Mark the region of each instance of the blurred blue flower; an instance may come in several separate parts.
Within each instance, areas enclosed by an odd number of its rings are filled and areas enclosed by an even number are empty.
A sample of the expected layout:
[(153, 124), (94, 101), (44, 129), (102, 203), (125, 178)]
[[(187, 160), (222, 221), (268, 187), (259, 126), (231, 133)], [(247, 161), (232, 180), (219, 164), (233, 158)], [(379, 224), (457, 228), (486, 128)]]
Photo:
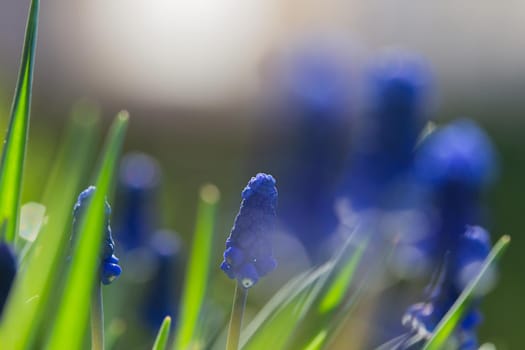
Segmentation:
[[(119, 260), (114, 254), (115, 245), (112, 238), (110, 222), (111, 208), (108, 202), (105, 201), (104, 241), (101, 253), (100, 272), (100, 279), (103, 284), (107, 285), (114, 281), (122, 272), (121, 268), (118, 264)], [(73, 218), (72, 241), (74, 240), (76, 236), (83, 217), (89, 202), (95, 192), (95, 187), (90, 185), (87, 189), (80, 193), (73, 210)]]
[[(429, 337), (439, 322), (454, 303), (468, 283), (480, 270), (482, 264), (490, 252), (491, 246), (488, 232), (479, 226), (467, 226), (465, 232), (459, 238), (457, 247), (451, 248), (449, 255), (451, 261), (445, 262), (442, 274), (425, 302), (412, 305), (403, 316), (403, 324), (414, 332), (413, 342), (421, 342)], [(478, 349), (476, 330), (482, 319), (481, 314), (477, 308), (481, 297), (477, 295), (472, 305), (467, 311), (457, 328), (455, 334), (461, 350), (473, 350)], [(462, 276), (466, 270), (470, 270), (467, 280), (463, 280)], [(473, 264), (477, 269), (469, 269)]]
[(176, 324), (177, 309), (182, 289), (184, 270), (184, 249), (181, 241), (175, 232), (164, 230), (160, 230), (153, 235), (148, 247), (153, 254), (155, 261), (156, 268), (151, 279), (146, 286), (147, 290), (144, 302), (144, 315), (147, 322), (155, 332), (157, 331), (165, 316), (169, 315), (172, 319), (174, 324)]
[[(424, 305), (427, 312), (424, 316), (416, 306), (412, 306), (407, 312), (404, 318), (406, 325), (419, 334), (429, 334), (449, 309), (467, 285), (478, 273), (483, 261), (489, 253), (491, 248), (490, 237), (487, 231), (478, 226), (470, 226), (483, 221), (482, 208), (480, 198), (486, 187), (494, 180), (497, 169), (496, 156), (489, 139), (477, 125), (467, 120), (459, 120), (434, 132), (423, 143), (417, 153), (414, 168), (416, 178), (429, 190), (429, 199), (433, 204), (435, 213), (432, 230), (424, 241), (418, 243), (420, 247), (428, 253), (436, 264), (444, 266), (444, 276), (438, 284), (438, 288)], [(460, 349), (477, 349), (476, 328), (481, 321), (481, 316), (477, 308), (482, 296), (490, 287), (490, 281), (485, 281), (485, 285), (479, 291), (475, 301), (456, 330), (456, 337), (460, 345)]]
[(483, 224), (483, 209), (480, 202), (480, 198), (484, 191), (494, 180), (498, 170), (496, 155), (488, 136), (473, 122), (468, 120), (458, 120), (435, 131), (423, 142), (417, 153), (414, 168), (415, 175), (420, 183), (429, 190), (429, 200), (435, 208), (437, 213), (429, 239), (423, 243), (429, 254), (435, 259), (441, 259), (444, 253), (452, 247), (456, 246), (459, 238), (463, 234), (466, 225)]
[(259, 173), (249, 181), (242, 193), (242, 200), (239, 212), (236, 218), (230, 235), (226, 241), (226, 248), (221, 268), (229, 278), (236, 279), (243, 288), (251, 288), (260, 278), (276, 268), (276, 262), (272, 255), (272, 248), (269, 236), (274, 232), (275, 226), (277, 200), (278, 194), (275, 186), (276, 180), (270, 175)]
[(423, 60), (416, 56), (383, 56), (377, 64), (373, 66), (369, 74), (370, 94), (369, 109), (359, 121), (359, 127), (353, 141), (349, 167), (342, 183), (342, 194), (351, 200), (352, 208), (358, 210), (383, 207), (398, 207), (403, 198), (398, 196), (393, 200), (389, 194), (393, 188), (401, 182), (405, 182), (412, 165), (414, 149), (419, 136), (427, 120), (423, 108), (429, 88), (430, 74)]
[(17, 272), (17, 263), (15, 254), (12, 248), (7, 244), (3, 242), (0, 242), (0, 316), (2, 315), (3, 309), (8, 297), (14, 280)]
[(286, 157), (280, 178), (281, 187), (280, 196), (280, 218), (288, 232), (294, 234), (302, 243), (313, 260), (322, 259), (322, 245), (335, 232), (338, 222), (334, 209), (335, 191), (345, 157), (345, 150), (349, 135), (349, 94), (350, 90), (348, 66), (343, 60), (341, 52), (318, 45), (309, 45), (292, 52), (281, 64), (277, 86), (281, 103), (282, 122), (293, 124), (293, 131), (289, 138), (290, 144), (288, 148), (290, 154)]
[(116, 214), (116, 222), (117, 224), (115, 237), (121, 246), (127, 251), (146, 245), (155, 228), (156, 220), (156, 205), (154, 200), (159, 184), (161, 176), (160, 168), (156, 160), (150, 156), (142, 153), (130, 153), (123, 158), (120, 168), (117, 199), (119, 204), (118, 210)]

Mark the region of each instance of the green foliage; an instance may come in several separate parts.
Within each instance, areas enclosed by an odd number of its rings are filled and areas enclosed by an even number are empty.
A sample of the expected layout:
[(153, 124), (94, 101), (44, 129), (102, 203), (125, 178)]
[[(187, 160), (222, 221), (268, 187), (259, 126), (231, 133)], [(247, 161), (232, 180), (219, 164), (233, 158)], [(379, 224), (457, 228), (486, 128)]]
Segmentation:
[(7, 242), (15, 242), (19, 218), (20, 199), (24, 164), (29, 126), (31, 98), (33, 77), (34, 61), (36, 47), (39, 9), (39, 0), (32, 0), (30, 7), (18, 80), (12, 105), (11, 114), (0, 165), (0, 222), (7, 222), (5, 237)]
[(108, 136), (96, 183), (96, 191), (86, 210), (86, 214), (81, 223), (77, 239), (77, 243), (73, 250), (71, 268), (67, 277), (64, 291), (47, 345), (47, 349), (77, 349), (81, 346), (87, 321), (91, 296), (96, 277), (99, 256), (104, 231), (103, 227), (105, 214), (104, 205), (105, 199), (111, 188), (115, 175), (118, 159), (125, 134), (128, 118), (127, 112), (121, 112), (116, 119)]
[(181, 310), (178, 319), (174, 347), (174, 349), (188, 349), (195, 340), (196, 330), (206, 291), (210, 266), (211, 252), (216, 213), (216, 207), (220, 196), (217, 188), (212, 185), (205, 185), (200, 192), (196, 224), (193, 243), (186, 273), (183, 293), (181, 301)]
[(153, 346), (151, 350), (163, 350), (167, 349), (167, 345), (170, 331), (171, 323), (171, 318), (168, 316), (166, 316), (163, 321), (159, 330)]
[(50, 307), (49, 301), (62, 273), (65, 260), (65, 246), (69, 239), (68, 235), (71, 222), (71, 213), (75, 198), (80, 189), (82, 177), (88, 168), (89, 151), (95, 145), (96, 117), (90, 114), (85, 116), (85, 119), (79, 119), (77, 114), (73, 117), (52, 173), (62, 181), (51, 178), (48, 186), (49, 190), (44, 194), (43, 201), (47, 206), (50, 219), (40, 233), (23, 263), (22, 269), (23, 273), (18, 274), (11, 296), (0, 325), (0, 339), (2, 344), (9, 344), (10, 349), (24, 349), (31, 345), (35, 333), (34, 330), (39, 328), (46, 307)]

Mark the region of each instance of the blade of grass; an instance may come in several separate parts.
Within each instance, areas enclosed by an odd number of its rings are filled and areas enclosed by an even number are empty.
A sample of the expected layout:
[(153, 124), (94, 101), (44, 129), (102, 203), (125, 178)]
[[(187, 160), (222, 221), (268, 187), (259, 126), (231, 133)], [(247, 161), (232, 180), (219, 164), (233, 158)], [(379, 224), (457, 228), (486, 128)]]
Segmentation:
[(442, 349), (445, 343), (465, 314), (472, 300), (473, 293), (483, 277), (502, 255), (510, 242), (510, 237), (506, 235), (499, 239), (484, 262), (479, 272), (466, 287), (456, 301), (438, 324), (431, 337), (426, 343), (423, 348), (423, 350), (435, 350)]
[(200, 194), (197, 217), (193, 243), (187, 268), (185, 278), (184, 288), (182, 296), (180, 313), (177, 319), (177, 324), (176, 335), (173, 349), (180, 350), (184, 350), (189, 348), (193, 342), (200, 313), (206, 291), (210, 266), (211, 252), (216, 214), (216, 207), (220, 196), (217, 188), (212, 185), (206, 185), (201, 188)]
[(16, 232), (18, 227), (20, 199), (23, 171), (29, 125), (35, 51), (36, 50), (39, 4), (39, 0), (31, 0), (25, 35), (24, 45), (19, 72), (18, 80), (12, 105), (10, 118), (0, 164), (0, 222), (7, 219), (7, 224), (5, 238), (7, 242), (14, 242), (16, 238)]
[(309, 298), (313, 290), (315, 290), (317, 283), (327, 275), (333, 266), (332, 262), (328, 262), (320, 267), (306, 272), (291, 280), (280, 289), (261, 310), (242, 332), (241, 337), (241, 348), (245, 350), (250, 349), (260, 349), (266, 347), (276, 349), (283, 345), (292, 330), (301, 316), (300, 311)]
[(7, 348), (15, 350), (30, 348), (34, 336), (42, 321), (45, 310), (50, 308), (50, 298), (58, 280), (65, 260), (64, 248), (68, 239), (67, 233), (71, 224), (71, 212), (74, 200), (91, 159), (91, 150), (97, 143), (98, 127), (97, 120), (98, 116), (82, 114), (82, 120), (75, 115), (72, 119), (67, 131), (52, 172), (53, 176), (60, 180), (51, 180), (48, 195), (44, 195), (43, 200), (47, 207), (49, 219), (29, 251), (22, 268), (24, 272), (18, 275), (0, 325), (0, 343)]
[(85, 216), (81, 223), (74, 252), (72, 256), (71, 269), (67, 277), (63, 295), (57, 314), (57, 318), (46, 346), (47, 349), (80, 349), (83, 340), (89, 313), (91, 295), (98, 270), (98, 262), (103, 235), (103, 228), (105, 212), (104, 207), (105, 199), (112, 186), (116, 173), (117, 164), (127, 126), (128, 118), (127, 112), (121, 112), (117, 117), (109, 133), (106, 143), (96, 182), (96, 189), (93, 197), (87, 207)]
[[(319, 291), (301, 319), (296, 326), (289, 338), (286, 348), (289, 349), (304, 348), (321, 349), (329, 336), (331, 320), (344, 310), (348, 311), (348, 306), (351, 306), (351, 302), (355, 298), (347, 298), (349, 293), (350, 287), (354, 279), (356, 270), (364, 254), (367, 243), (366, 241), (362, 242), (355, 246), (351, 235), (344, 247), (334, 259), (334, 266), (325, 280), (320, 281)], [(342, 306), (346, 303), (350, 304), (345, 307)]]
[(152, 350), (163, 350), (167, 349), (167, 345), (169, 337), (170, 330), (171, 324), (171, 318), (168, 316), (166, 316), (163, 321), (156, 337)]

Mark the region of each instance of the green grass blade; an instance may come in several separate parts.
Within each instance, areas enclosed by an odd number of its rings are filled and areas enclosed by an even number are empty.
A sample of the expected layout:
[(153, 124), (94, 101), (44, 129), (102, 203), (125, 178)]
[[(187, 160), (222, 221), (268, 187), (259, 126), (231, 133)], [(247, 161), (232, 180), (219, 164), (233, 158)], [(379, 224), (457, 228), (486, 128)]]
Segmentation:
[(17, 84), (11, 110), (11, 115), (0, 163), (0, 221), (7, 220), (5, 239), (8, 243), (15, 241), (19, 217), (19, 211), (23, 171), (29, 125), (34, 62), (37, 38), (37, 33), (39, 6), (39, 0), (31, 0), (25, 35), (24, 46)]
[(428, 340), (423, 349), (426, 350), (435, 350), (442, 349), (445, 343), (465, 314), (472, 300), (473, 293), (485, 274), (496, 262), (501, 256), (510, 242), (510, 237), (505, 235), (506, 236), (501, 237), (485, 260), (479, 272), (466, 287), (453, 305), (436, 327), (431, 338)]
[(79, 163), (79, 158), (84, 160), (85, 166), (90, 164), (89, 160), (94, 156), (100, 136), (99, 125), (100, 111), (97, 106), (85, 101), (79, 101), (73, 107), (71, 113), (71, 119), (67, 127), (65, 138), (61, 145), (54, 165), (50, 173), (42, 198), (42, 202), (47, 208), (55, 201), (56, 193), (63, 188), (64, 181), (68, 181), (72, 178), (86, 180), (87, 169), (77, 174), (71, 174), (71, 164), (75, 162)]
[(286, 347), (288, 349), (304, 348), (321, 349), (330, 338), (331, 333), (335, 328), (333, 320), (342, 318), (341, 315), (346, 314), (355, 300), (355, 296), (359, 294), (360, 288), (349, 298), (349, 291), (355, 277), (355, 273), (364, 253), (367, 245), (367, 241), (359, 243), (356, 247), (351, 236), (340, 253), (334, 258), (333, 262), (334, 266), (324, 280), (320, 281), (319, 291), (316, 294), (312, 303), (308, 308), (291, 335)]
[[(328, 318), (332, 315), (332, 311), (342, 302), (358, 263), (362, 256), (364, 245), (353, 249), (351, 236), (341, 251), (332, 259), (320, 268), (309, 272), (285, 285), (281, 290), (261, 311), (242, 333), (241, 340), (241, 348), (254, 350), (268, 348), (276, 349), (293, 348), (304, 348), (308, 346), (321, 346), (327, 336), (327, 332), (317, 328), (319, 317)], [(307, 328), (308, 332), (304, 333)]]
[(195, 230), (192, 248), (186, 272), (184, 288), (181, 301), (181, 309), (177, 321), (177, 325), (175, 341), (173, 349), (182, 350), (188, 349), (192, 344), (196, 333), (196, 329), (207, 287), (211, 256), (213, 236), (216, 214), (216, 208), (219, 198), (219, 191), (214, 185), (206, 185), (201, 189)]
[(327, 283), (326, 291), (321, 295), (317, 304), (319, 306), (317, 311), (319, 315), (324, 315), (329, 313), (338, 307), (344, 300), (344, 298), (347, 293), (355, 272), (364, 252), (364, 245), (357, 246), (357, 248), (349, 258), (347, 262), (342, 265), (341, 270), (334, 274), (332, 280)]
[(156, 337), (152, 350), (163, 350), (167, 349), (167, 345), (169, 337), (171, 322), (171, 318), (168, 316), (166, 316), (163, 321)]
[(321, 350), (327, 337), (327, 331), (324, 329), (316, 335), (312, 340), (304, 349), (307, 350)]
[(333, 263), (329, 262), (318, 268), (304, 273), (290, 281), (277, 292), (242, 332), (240, 344), (242, 349), (247, 350), (251, 349), (255, 350), (267, 347), (273, 349), (278, 349), (284, 346), (288, 337), (301, 317), (305, 305), (311, 301), (312, 296), (317, 290), (317, 286), (320, 280), (324, 279), (333, 267)]
[(44, 196), (43, 200), (48, 209), (49, 220), (33, 244), (20, 273), (18, 274), (0, 324), (0, 343), (11, 350), (25, 349), (31, 346), (32, 340), (42, 321), (45, 310), (50, 307), (49, 299), (58, 280), (65, 260), (64, 248), (69, 239), (68, 233), (71, 223), (71, 209), (73, 205), (84, 175), (87, 171), (90, 163), (91, 150), (97, 143), (98, 126), (96, 122), (96, 116), (90, 116), (82, 115), (82, 120), (74, 116), (66, 134), (52, 172), (61, 180), (50, 184), (51, 188), (48, 196)]
[(51, 334), (46, 347), (48, 349), (80, 349), (82, 344), (89, 314), (91, 296), (97, 275), (100, 252), (104, 229), (103, 228), (105, 212), (104, 207), (105, 199), (111, 188), (115, 177), (118, 161), (127, 126), (128, 116), (127, 112), (121, 112), (117, 117), (109, 133), (95, 185), (96, 190), (92, 199), (89, 203), (84, 218), (81, 222), (76, 245), (72, 256), (71, 269), (67, 277), (64, 291)]

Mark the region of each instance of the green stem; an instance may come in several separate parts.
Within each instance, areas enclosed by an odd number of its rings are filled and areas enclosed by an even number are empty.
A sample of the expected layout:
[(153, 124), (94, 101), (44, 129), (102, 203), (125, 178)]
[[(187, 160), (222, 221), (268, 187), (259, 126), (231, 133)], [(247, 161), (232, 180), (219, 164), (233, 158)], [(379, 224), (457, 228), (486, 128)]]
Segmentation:
[(104, 324), (103, 307), (102, 290), (102, 286), (100, 282), (97, 282), (92, 295), (91, 306), (91, 340), (92, 338), (91, 347), (92, 350), (104, 350)]
[(235, 290), (233, 304), (229, 326), (228, 334), (227, 339), (226, 350), (238, 350), (243, 317), (248, 293), (248, 290), (237, 283)]

